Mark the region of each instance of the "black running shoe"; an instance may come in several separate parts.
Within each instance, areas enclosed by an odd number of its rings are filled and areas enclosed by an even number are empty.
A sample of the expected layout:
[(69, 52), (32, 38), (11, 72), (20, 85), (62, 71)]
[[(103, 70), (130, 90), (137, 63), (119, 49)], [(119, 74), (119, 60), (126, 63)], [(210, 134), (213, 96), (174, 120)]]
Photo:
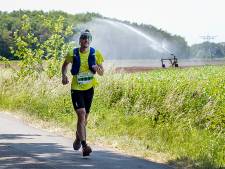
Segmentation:
[(92, 151), (91, 147), (87, 145), (84, 147), (83, 148), (83, 156), (89, 156)]
[(79, 150), (81, 147), (81, 143), (79, 139), (75, 139), (73, 143), (73, 146), (74, 150)]

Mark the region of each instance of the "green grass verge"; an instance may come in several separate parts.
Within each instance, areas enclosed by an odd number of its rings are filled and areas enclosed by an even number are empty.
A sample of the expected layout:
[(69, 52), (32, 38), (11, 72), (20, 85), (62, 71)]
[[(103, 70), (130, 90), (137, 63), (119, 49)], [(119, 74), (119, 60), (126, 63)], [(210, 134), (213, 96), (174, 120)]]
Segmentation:
[[(225, 89), (225, 66), (207, 66), (199, 68), (177, 69), (158, 70), (146, 73), (124, 74), (107, 74), (103, 77), (99, 78), (101, 85), (95, 89), (95, 96), (88, 126), (90, 139), (97, 141), (101, 139), (119, 149), (128, 150), (146, 157), (152, 156), (152, 152), (162, 152), (168, 154), (167, 158), (171, 164), (190, 166), (190, 168), (221, 168), (225, 167)], [(12, 73), (5, 69), (1, 69), (0, 82), (0, 109), (21, 110), (27, 111), (31, 115), (46, 121), (54, 121), (59, 125), (74, 130), (75, 123), (74, 118), (74, 111), (71, 103), (69, 86), (62, 86), (60, 79), (54, 78), (50, 80), (43, 75), (38, 79), (28, 77), (22, 80), (15, 80)]]

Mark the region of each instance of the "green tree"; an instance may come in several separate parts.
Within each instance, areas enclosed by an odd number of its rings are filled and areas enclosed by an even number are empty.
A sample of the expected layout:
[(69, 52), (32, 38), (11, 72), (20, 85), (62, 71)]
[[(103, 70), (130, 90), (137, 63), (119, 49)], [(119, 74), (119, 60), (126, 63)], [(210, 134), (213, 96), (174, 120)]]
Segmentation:
[(67, 26), (64, 30), (64, 19), (61, 15), (56, 21), (42, 15), (38, 16), (42, 19), (42, 26), (51, 33), (44, 41), (40, 41), (41, 37), (34, 34), (31, 25), (30, 18), (26, 15), (22, 15), (22, 23), (20, 29), (14, 33), (14, 39), (16, 47), (11, 49), (12, 53), (17, 56), (20, 60), (19, 67), (20, 65), (20, 70), (18, 71), (18, 75), (21, 76), (33, 75), (37, 76), (41, 71), (46, 71), (49, 77), (55, 76), (59, 70), (60, 62), (60, 58), (67, 53), (71, 46), (69, 43), (65, 42), (65, 37), (73, 34), (72, 30), (72, 26)]
[(50, 32), (52, 32), (52, 35), (41, 45), (42, 51), (43, 49), (46, 53), (46, 56), (45, 56), (47, 64), (47, 66), (46, 71), (49, 77), (52, 77), (58, 73), (59, 73), (60, 65), (60, 59), (67, 54), (72, 44), (65, 42), (65, 38), (73, 34), (72, 27), (72, 25), (67, 26), (65, 30), (64, 27), (65, 21), (64, 17), (61, 16), (55, 21), (51, 19), (45, 18), (44, 16), (40, 16), (43, 18), (43, 23)]

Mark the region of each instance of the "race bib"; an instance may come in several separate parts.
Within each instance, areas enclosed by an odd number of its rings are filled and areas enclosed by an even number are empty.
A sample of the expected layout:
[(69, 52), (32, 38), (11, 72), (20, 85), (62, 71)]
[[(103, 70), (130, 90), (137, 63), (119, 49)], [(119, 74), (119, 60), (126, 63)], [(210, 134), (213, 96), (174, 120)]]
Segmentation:
[(94, 78), (94, 74), (90, 72), (86, 73), (79, 73), (77, 76), (77, 80), (78, 84), (86, 84), (92, 82), (93, 78)]

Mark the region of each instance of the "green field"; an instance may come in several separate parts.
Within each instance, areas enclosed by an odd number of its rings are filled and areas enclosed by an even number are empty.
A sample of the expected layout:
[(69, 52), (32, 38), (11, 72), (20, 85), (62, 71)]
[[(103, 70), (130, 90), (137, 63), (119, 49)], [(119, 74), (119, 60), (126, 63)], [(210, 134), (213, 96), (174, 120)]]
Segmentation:
[[(95, 96), (88, 126), (88, 139), (103, 144), (107, 144), (132, 154), (140, 155), (146, 157), (151, 157), (158, 153), (164, 154), (168, 163), (193, 168), (225, 168), (225, 66), (205, 66), (196, 68), (155, 70), (147, 73), (136, 73), (130, 74), (120, 73), (114, 74), (110, 72), (106, 73), (104, 77), (99, 77), (100, 84), (95, 91)], [(0, 107), (2, 110), (19, 111), (24, 111), (33, 117), (41, 119), (47, 122), (54, 122), (59, 126), (72, 131), (75, 126), (74, 111), (70, 99), (70, 86), (62, 86), (60, 78), (49, 78), (43, 74), (38, 78), (26, 77), (21, 80), (17, 79), (11, 71), (7, 69), (0, 69)]]

